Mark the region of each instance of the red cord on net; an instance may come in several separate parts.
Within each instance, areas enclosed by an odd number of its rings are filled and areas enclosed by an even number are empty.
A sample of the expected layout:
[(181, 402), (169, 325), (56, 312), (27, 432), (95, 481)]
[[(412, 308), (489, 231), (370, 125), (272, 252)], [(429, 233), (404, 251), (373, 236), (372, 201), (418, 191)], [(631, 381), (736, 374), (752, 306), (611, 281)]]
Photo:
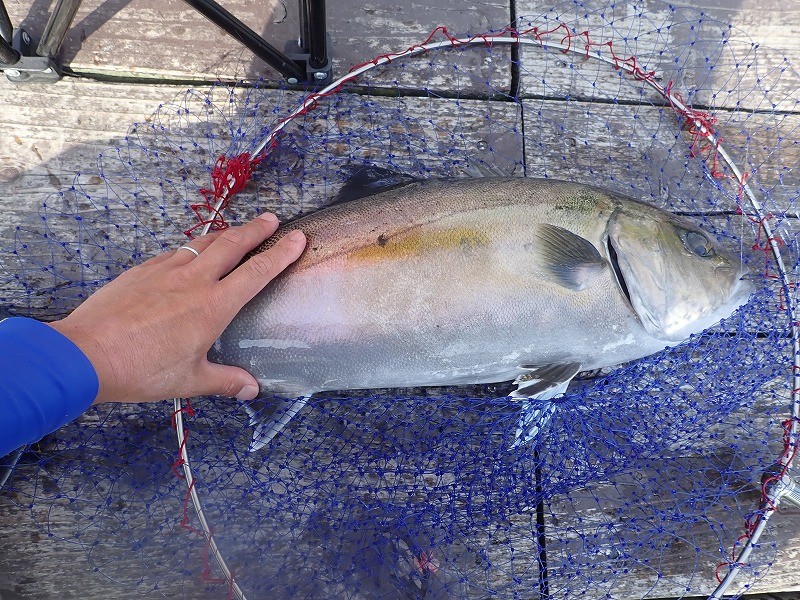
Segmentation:
[[(744, 533), (736, 539), (731, 550), (731, 560), (719, 563), (715, 571), (715, 576), (720, 583), (722, 581), (721, 570), (724, 566), (746, 566), (741, 563), (737, 563), (735, 555), (737, 547), (744, 545), (752, 536), (765, 512), (778, 511), (778, 506), (770, 497), (770, 488), (772, 484), (779, 482), (787, 475), (790, 466), (798, 450), (797, 441), (792, 441), (792, 426), (794, 418), (784, 420), (781, 424), (783, 431), (783, 451), (777, 464), (781, 467), (779, 472), (762, 479), (760, 505), (757, 511), (746, 515), (744, 523)], [(794, 394), (800, 390), (793, 390)]]
[[(213, 567), (209, 555), (211, 544), (211, 537), (202, 530), (190, 525), (190, 513), (189, 508), (192, 492), (195, 486), (195, 479), (187, 488), (183, 501), (182, 516), (179, 524), (182, 529), (202, 537), (206, 541), (201, 555), (203, 567), (201, 579), (207, 583), (218, 584), (228, 582), (229, 586), (228, 593), (228, 598), (233, 599), (233, 587), (234, 575), (232, 571), (230, 580), (224, 577), (213, 577)], [(183, 426), (183, 439), (179, 448), (178, 456), (171, 466), (174, 475), (180, 479), (185, 479), (185, 475), (178, 470), (185, 464), (183, 452), (189, 436), (189, 429)], [(186, 399), (186, 406), (174, 411), (171, 416), (171, 427), (177, 430), (177, 415), (182, 412), (188, 417), (193, 417), (196, 413), (189, 399)]]
[[(205, 541), (204, 547), (201, 556), (203, 566), (203, 570), (200, 576), (202, 581), (213, 584), (220, 584), (228, 582), (227, 577), (213, 577), (213, 566), (209, 555), (211, 547), (211, 536), (206, 534), (203, 530), (190, 525), (189, 507), (192, 492), (195, 486), (195, 479), (187, 488), (183, 503), (183, 515), (180, 523), (180, 527), (191, 533), (202, 537)], [(233, 579), (234, 579), (232, 572), (229, 584), (229, 598), (232, 598)]]
[(417, 569), (422, 573), (438, 574), (440, 566), (438, 561), (434, 556), (433, 549), (423, 550), (419, 555), (416, 556)]
[[(184, 465), (183, 453), (189, 433), (188, 429), (184, 427), (183, 436), (183, 440), (178, 451), (178, 457), (173, 463), (171, 468), (175, 476), (180, 479), (185, 479), (185, 477), (178, 469)], [(176, 418), (179, 413), (183, 413), (192, 418), (195, 414), (194, 409), (189, 399), (186, 399), (186, 406), (172, 413), (171, 418), (171, 427), (177, 431), (177, 422)]]
[(719, 149), (723, 140), (715, 133), (716, 117), (708, 113), (696, 110), (688, 106), (679, 93), (673, 91), (674, 82), (670, 80), (663, 90), (663, 94), (676, 114), (685, 119), (688, 133), (692, 138), (690, 149), (690, 158), (701, 157), (711, 162), (709, 173), (715, 179), (736, 179), (739, 186), (737, 201), (741, 212), (741, 202), (747, 180), (750, 176), (750, 172), (744, 172), (739, 178), (732, 174), (726, 174), (721, 168), (719, 158)]
[[(204, 199), (202, 203), (192, 204), (191, 208), (200, 222), (183, 232), (191, 238), (194, 231), (210, 224), (210, 231), (224, 230), (228, 225), (223, 216), (223, 211), (229, 204), (234, 195), (243, 190), (252, 177), (253, 169), (261, 161), (263, 157), (252, 157), (246, 152), (237, 156), (229, 157), (222, 155), (216, 161), (211, 173), (212, 189), (203, 188), (199, 190)], [(215, 207), (222, 200), (220, 207)]]
[[(688, 133), (693, 137), (690, 152), (691, 157), (702, 156), (711, 160), (710, 175), (716, 179), (737, 179), (739, 188), (737, 195), (737, 214), (745, 214), (742, 208), (742, 201), (747, 180), (750, 176), (750, 172), (743, 172), (741, 177), (726, 174), (719, 166), (719, 150), (722, 139), (716, 135), (714, 129), (717, 119), (708, 113), (695, 110), (688, 106), (680, 95), (672, 90), (674, 82), (670, 81), (664, 89), (664, 94), (674, 111), (688, 122)], [(715, 576), (718, 582), (722, 581), (721, 571), (723, 567), (746, 566), (736, 561), (736, 549), (746, 544), (751, 538), (765, 513), (779, 509), (770, 496), (770, 484), (780, 481), (787, 472), (797, 450), (796, 444), (791, 442), (791, 427), (793, 420), (789, 419), (782, 423), (784, 431), (784, 448), (778, 462), (783, 466), (780, 473), (762, 480), (760, 505), (758, 510), (746, 516), (744, 523), (744, 533), (737, 538), (732, 547), (730, 561), (719, 563), (715, 571)], [(765, 230), (764, 223), (774, 218), (771, 213), (757, 219), (748, 215), (750, 221), (757, 224), (757, 238), (752, 250), (765, 252), (765, 277), (776, 280), (778, 276), (769, 272), (770, 259), (768, 255), (774, 244), (783, 245), (783, 240), (777, 236), (769, 237), (762, 243), (762, 234)], [(779, 299), (779, 310), (785, 310), (784, 301), (784, 291), (781, 285)], [(800, 390), (792, 390), (795, 394)]]
[[(337, 86), (326, 92), (309, 95), (301, 110), (285, 118), (280, 124), (306, 114), (317, 106), (320, 99), (338, 92), (344, 84), (357, 77), (355, 71), (369, 64), (377, 65), (381, 61), (390, 62), (431, 42), (437, 33), (442, 33), (453, 47), (470, 44), (480, 39), (489, 47), (493, 38), (508, 35), (518, 38), (524, 35), (531, 35), (542, 45), (546, 44), (544, 37), (563, 31), (559, 45), (565, 45), (564, 53), (571, 51), (573, 38), (585, 37), (584, 48), (587, 59), (593, 46), (608, 47), (615, 68), (632, 74), (635, 79), (649, 82), (661, 92), (676, 113), (687, 121), (689, 134), (693, 137), (689, 156), (704, 156), (711, 159), (710, 175), (717, 179), (735, 177), (725, 174), (719, 167), (719, 149), (721, 138), (710, 144), (709, 138), (715, 136), (714, 127), (716, 119), (713, 115), (690, 108), (674, 90), (672, 80), (663, 88), (655, 82), (655, 71), (644, 71), (634, 56), (623, 58), (615, 52), (612, 41), (593, 42), (588, 31), (573, 33), (565, 23), (560, 23), (555, 28), (541, 31), (536, 27), (520, 30), (508, 26), (498, 32), (482, 34), (461, 40), (451, 35), (445, 26), (439, 26), (420, 44), (411, 46), (404, 52), (379, 55), (370, 61), (356, 65), (349, 70), (353, 77), (344, 77)], [(248, 153), (230, 158), (219, 156), (212, 173), (213, 190), (201, 189), (205, 203), (190, 205), (200, 222), (185, 232), (189, 236), (197, 229), (210, 224), (213, 231), (228, 227), (221, 213), (230, 201), (231, 197), (243, 189), (252, 175), (252, 167), (259, 163), (261, 158), (252, 159)], [(749, 538), (757, 525), (759, 513), (754, 513), (745, 521), (745, 534), (739, 538), (734, 546)], [(740, 203), (749, 173), (745, 172), (738, 180), (739, 190), (737, 197)], [(773, 241), (782, 242), (779, 238), (770, 238), (762, 245), (759, 241), (754, 248), (767, 250)], [(188, 522), (188, 500), (191, 494), (187, 493), (183, 525)], [(771, 503), (766, 495), (766, 483), (762, 489), (763, 501)], [(177, 467), (184, 463), (180, 457), (172, 467), (177, 472)], [(719, 569), (728, 563), (719, 563), (716, 575), (719, 580)], [(221, 200), (221, 206), (216, 210), (214, 205)]]

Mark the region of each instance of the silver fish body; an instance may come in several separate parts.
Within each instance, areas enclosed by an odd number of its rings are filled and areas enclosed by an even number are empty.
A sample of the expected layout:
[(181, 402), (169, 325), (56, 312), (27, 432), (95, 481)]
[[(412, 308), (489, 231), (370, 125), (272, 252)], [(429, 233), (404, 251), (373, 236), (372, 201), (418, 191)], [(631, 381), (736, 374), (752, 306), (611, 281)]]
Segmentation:
[(616, 365), (660, 351), (728, 316), (750, 296), (741, 262), (715, 247), (715, 242), (691, 223), (649, 205), (592, 187), (560, 181), (511, 177), (415, 181), (359, 199), (333, 205), (286, 224), (259, 249), (264, 250), (292, 229), (303, 229), (309, 240), (303, 256), (245, 307), (217, 341), (208, 356), (212, 361), (244, 367), (258, 379), (263, 396), (301, 397), (328, 390), (471, 384), (518, 380), (521, 390), (528, 380), (539, 383), (530, 396), (568, 381), (578, 371)]

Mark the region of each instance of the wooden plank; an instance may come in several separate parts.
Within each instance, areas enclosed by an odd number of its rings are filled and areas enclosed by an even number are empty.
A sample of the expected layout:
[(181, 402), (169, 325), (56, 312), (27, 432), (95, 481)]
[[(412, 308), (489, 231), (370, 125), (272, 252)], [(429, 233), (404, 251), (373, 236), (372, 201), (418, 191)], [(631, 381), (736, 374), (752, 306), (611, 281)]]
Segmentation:
[[(147, 85), (102, 84), (80, 80), (64, 80), (52, 86), (38, 86), (21, 89), (7, 86), (0, 87), (0, 103), (3, 115), (3, 123), (0, 129), (0, 181), (6, 198), (5, 205), (17, 216), (30, 212), (35, 214), (43, 199), (52, 194), (68, 189), (74, 182), (85, 187), (88, 193), (99, 193), (105, 186), (99, 178), (100, 170), (98, 157), (102, 153), (125, 145), (125, 137), (133, 123), (150, 119), (160, 102), (175, 95), (175, 87)], [(103, 168), (111, 176), (122, 176), (124, 165), (108, 161)]]
[[(671, 598), (687, 596), (707, 597), (717, 586), (715, 575), (719, 564), (730, 560), (733, 537), (744, 534), (744, 520), (739, 508), (724, 504), (710, 505), (701, 513), (690, 517), (679, 508), (666, 506), (663, 515), (653, 515), (647, 505), (644, 512), (631, 507), (629, 519), (639, 519), (639, 526), (627, 526), (624, 518), (614, 519), (614, 511), (623, 512), (626, 502), (641, 501), (641, 486), (650, 484), (649, 473), (642, 471), (625, 483), (618, 481), (607, 486), (595, 486), (548, 507), (548, 551), (552, 587), (570, 590), (574, 596), (579, 588), (586, 589), (586, 597), (637, 598)], [(781, 592), (798, 592), (800, 581), (794, 568), (798, 538), (794, 524), (800, 512), (793, 508), (785, 508), (770, 521), (754, 554), (733, 585), (730, 593), (769, 594)], [(681, 471), (668, 490), (666, 482), (660, 481), (666, 494), (679, 490), (691, 494), (692, 477)], [(744, 492), (737, 498), (738, 502), (755, 509), (758, 497), (756, 492)], [(678, 530), (671, 524), (659, 527), (661, 517), (668, 520), (685, 517), (687, 525)], [(722, 551), (712, 528), (727, 530)], [(703, 468), (703, 456), (684, 459), (695, 469)], [(626, 535), (631, 543), (621, 548), (617, 540)], [(576, 570), (592, 573), (584, 578), (574, 576)], [(722, 566), (720, 572), (724, 577), (728, 566)]]
[[(687, 95), (699, 86), (701, 90), (689, 98), (696, 103), (757, 108), (796, 110), (797, 51), (794, 44), (799, 20), (796, 7), (751, 2), (701, 7), (706, 15), (694, 25), (686, 20), (690, 13), (700, 19), (700, 9), (672, 9), (656, 2), (644, 6), (618, 2), (613, 10), (592, 1), (578, 13), (577, 30), (589, 29), (597, 42), (614, 39), (619, 53), (635, 54), (642, 65), (659, 71), (664, 82), (672, 78)], [(133, 0), (120, 7), (96, 0), (84, 3), (65, 42), (64, 58), (72, 68), (98, 73), (113, 73), (147, 78), (256, 79), (271, 71), (187, 5), (177, 1), (153, 4), (150, 0)], [(403, 49), (424, 39), (437, 25), (445, 25), (455, 34), (476, 33), (502, 27), (510, 21), (506, 3), (492, 2), (453, 10), (446, 2), (395, 6), (384, 0), (374, 0), (370, 4), (340, 6), (328, 13), (337, 73), (380, 54)], [(619, 98), (639, 100), (639, 85), (619, 87), (619, 79), (610, 68), (553, 54), (545, 59), (539, 50), (527, 49), (523, 54), (523, 80), (526, 92), (559, 96), (565, 93)], [(507, 52), (494, 52), (494, 60), (485, 61), (485, 52), (475, 51), (460, 59), (461, 80), (444, 77), (448, 68), (410, 74), (406, 81), (403, 69), (396, 69), (404, 86), (457, 88), (463, 91), (482, 87), (476, 81), (470, 82), (470, 74), (482, 82), (487, 73), (501, 73), (496, 87), (507, 87)], [(255, 4), (240, 1), (225, 4), (235, 14), (277, 46), (296, 36), (298, 30), (296, 8), (281, 1)], [(9, 8), (13, 22), (22, 24), (37, 37), (46, 22), (45, 6), (14, 3)], [(517, 11), (524, 21), (545, 28), (562, 20), (573, 22), (575, 15), (569, 11), (544, 13), (533, 4), (521, 1)], [(749, 92), (743, 97), (731, 87), (728, 73), (738, 64), (753, 63), (752, 39), (760, 43), (758, 64), (739, 68), (744, 77), (736, 88)], [(724, 49), (718, 43), (720, 28), (732, 22), (731, 39)], [(680, 56), (687, 66), (679, 78), (673, 71), (671, 55)], [(688, 39), (694, 42), (691, 56), (683, 53)], [(768, 95), (758, 91), (759, 87), (769, 90)], [(539, 84), (544, 73), (547, 84)]]
[[(5, 86), (0, 89), (4, 118), (0, 133), (0, 171), (2, 175), (3, 205), (6, 216), (0, 229), (0, 237), (5, 254), (2, 259), (4, 279), (22, 267), (11, 252), (27, 241), (41, 240), (46, 227), (71, 232), (64, 240), (78, 241), (81, 222), (76, 221), (74, 210), (65, 209), (65, 203), (80, 197), (82, 210), (88, 215), (90, 209), (103, 206), (104, 200), (109, 194), (108, 181), (131, 182), (125, 161), (112, 159), (117, 147), (126, 147), (125, 137), (134, 121), (147, 122), (162, 100), (175, 96), (175, 89), (168, 86), (137, 86), (95, 83), (87, 81), (62, 81), (55, 85), (30, 87), (22, 90)], [(55, 252), (61, 255), (66, 269), (81, 268), (79, 264), (71, 265), (75, 256), (59, 246), (43, 244), (29, 252)], [(53, 282), (47, 274), (41, 274), (41, 284), (53, 286)], [(101, 162), (98, 157), (104, 153), (111, 158)], [(40, 219), (47, 214), (48, 222)], [(124, 206), (116, 209), (125, 213)], [(13, 296), (15, 291), (4, 290)], [(126, 261), (131, 262), (131, 252)]]
[[(312, 578), (317, 588), (310, 596), (370, 598), (373, 582), (396, 568), (397, 536), (406, 536), (410, 546), (430, 544), (440, 571), (437, 581), (460, 598), (483, 597), (489, 588), (501, 596), (518, 593), (537, 598), (538, 580), (532, 453), (507, 450), (515, 420), (512, 406), (442, 396), (441, 390), (408, 390), (422, 397), (411, 402), (390, 392), (347, 400), (317, 398), (266, 452), (247, 456), (238, 451), (250, 436), (244, 413), (229, 402), (197, 402), (198, 416), (189, 420), (190, 451), (206, 513), (228, 560), (248, 593), (277, 581), (292, 587)], [(746, 474), (744, 459), (778, 456), (779, 444), (762, 447), (768, 431), (780, 436), (775, 420), (785, 408), (786, 383), (780, 379), (773, 396), (767, 387), (759, 400), (708, 429), (708, 446), (698, 440), (691, 455), (678, 447), (639, 458), (611, 473), (609, 483), (594, 475), (589, 486), (580, 485), (580, 446), (562, 455), (568, 444), (559, 434), (588, 418), (575, 406), (557, 417), (547, 438), (556, 445), (546, 454), (559, 468), (544, 472), (545, 486), (549, 477), (574, 477), (575, 486), (564, 499), (553, 495), (547, 506), (550, 589), (557, 597), (587, 596), (623, 598), (663, 597), (706, 592), (712, 584), (719, 541), (737, 536), (741, 516), (757, 498), (758, 471)], [(102, 574), (80, 578), (85, 589), (125, 599), (132, 584), (145, 594), (156, 582), (164, 595), (181, 585), (182, 598), (204, 598), (199, 575), (202, 548), (174, 524), (181, 517), (181, 483), (168, 472), (175, 447), (166, 406), (95, 409), (44, 446), (42, 467), (23, 467), (14, 481), (11, 502), (0, 495), (0, 522), (13, 524), (6, 542), (14, 551), (10, 576), (2, 575), (27, 597), (50, 599), (75, 588), (76, 571), (84, 564), (74, 549), (76, 532)], [(797, 584), (791, 558), (798, 541), (793, 509), (775, 517), (754, 564), (774, 563), (752, 591), (792, 589)], [(585, 442), (603, 445), (613, 433), (607, 410), (593, 418), (606, 424), (600, 429), (588, 421)], [(349, 568), (356, 579), (370, 563), (363, 553), (380, 549), (385, 544), (367, 579), (335, 588)], [(488, 400), (503, 391), (487, 387), (452, 391)], [(65, 573), (49, 565), (65, 556), (74, 561)], [(660, 536), (671, 542), (662, 552), (651, 547)], [(663, 533), (657, 535), (660, 514), (667, 517)], [(752, 445), (734, 450), (752, 432)], [(574, 472), (565, 471), (562, 462), (572, 460)], [(691, 512), (697, 520), (679, 526)]]
[[(85, 0), (64, 43), (64, 62), (75, 70), (154, 79), (195, 79), (203, 81), (276, 78), (277, 74), (221, 30), (180, 0), (129, 0), (113, 3), (97, 0)], [(366, 3), (338, 3), (327, 8), (328, 31), (332, 38), (335, 73), (343, 74), (352, 66), (372, 59), (379, 54), (401, 51), (422, 41), (439, 25), (445, 25), (455, 34), (468, 32), (479, 33), (491, 28), (501, 28), (510, 21), (508, 3), (500, 0), (455, 7), (447, 0), (421, 1), (399, 5), (386, 0), (371, 0)], [(297, 3), (292, 0), (273, 0), (256, 3), (239, 0), (229, 0), (223, 3), (226, 8), (281, 51), (287, 41), (297, 39), (299, 32)], [(22, 23), (37, 40), (46, 22), (46, 7), (39, 2), (32, 7), (25, 3), (13, 3), (8, 7), (13, 23)], [(472, 54), (460, 64), (464, 74), (475, 73), (481, 77), (498, 66), (486, 63), (482, 54)], [(509, 76), (508, 53), (496, 56), (507, 81)], [(413, 88), (431, 84), (431, 80), (408, 82)], [(446, 76), (449, 66), (443, 65), (437, 75)]]
[[(19, 492), (4, 492), (0, 494), (0, 520), (4, 533), (0, 542), (0, 595), (3, 599), (118, 598), (123, 600), (169, 596), (188, 600), (206, 598), (215, 593), (201, 580), (202, 560), (198, 560), (203, 550), (203, 543), (178, 527), (176, 522), (151, 523), (152, 527), (138, 533), (154, 537), (158, 542), (147, 545), (148, 556), (137, 553), (132, 529), (120, 530), (119, 519), (131, 518), (137, 512), (135, 496), (115, 496), (114, 507), (96, 510), (94, 515), (78, 512), (72, 503), (90, 500), (88, 493), (69, 501), (66, 496), (60, 500), (38, 498), (34, 506), (28, 507)], [(72, 476), (51, 480), (50, 485), (63, 488), (66, 493), (71, 489), (81, 489), (87, 477), (75, 472)], [(15, 476), (28, 477), (33, 471), (22, 466)], [(188, 555), (194, 558), (180, 565), (174, 557)], [(99, 530), (99, 520), (104, 520), (109, 528), (105, 531)], [(168, 571), (180, 567), (190, 572), (177, 573)], [(154, 592), (152, 582), (158, 580), (159, 591)]]
[[(40, 206), (47, 200), (51, 238), (70, 241), (103, 229), (97, 219), (126, 224), (136, 220), (141, 234), (133, 240), (125, 228), (110, 232), (104, 248), (83, 258), (112, 268), (97, 275), (106, 278), (164, 246), (173, 247), (184, 239), (182, 231), (195, 222), (186, 204), (200, 200), (199, 188), (209, 185), (209, 171), (218, 153), (228, 150), (232, 122), (242, 122), (238, 115), (248, 101), (261, 107), (249, 113), (247, 125), (260, 132), (262, 123), (288, 111), (297, 98), (266, 90), (260, 92), (216, 90), (212, 109), (207, 107), (204, 93), (177, 94), (175, 102), (165, 102), (155, 114), (146, 114), (147, 97), (161, 93), (158, 88), (142, 96), (141, 105), (115, 106), (101, 84), (64, 82), (64, 93), (41, 97), (41, 103), (51, 105), (51, 118), (83, 120), (82, 112), (69, 113), (75, 94), (82, 88), (111, 110), (105, 126), (97, 126), (103, 110), (92, 111), (87, 137), (117, 132), (90, 144), (73, 144), (69, 135), (80, 135), (81, 129), (56, 130), (39, 125), (35, 113), (20, 109), (8, 123), (10, 141), (26, 134), (32, 150), (4, 156), (2, 166), (17, 173), (40, 154), (47, 159), (7, 185), (7, 194), (16, 201), (6, 220), (8, 247), (43, 239)], [(392, 162), (395, 169), (424, 176), (433, 175), (462, 176), (461, 172), (447, 166), (448, 161), (482, 157), (512, 173), (520, 172), (522, 140), (518, 106), (502, 102), (458, 101), (459, 118), (453, 118), (454, 100), (429, 101), (415, 98), (381, 98), (367, 102), (360, 96), (345, 95), (327, 102), (303, 124), (289, 130), (254, 183), (239, 196), (228, 214), (233, 221), (242, 221), (263, 210), (275, 210), (285, 218), (323, 206), (343, 183), (348, 163), (371, 162), (386, 164), (385, 148), (394, 148)], [(683, 170), (683, 161), (667, 162), (669, 148), (659, 146), (645, 126), (630, 131), (630, 147), (619, 144), (617, 136), (626, 130), (625, 121), (648, 123), (671, 118), (654, 109), (579, 105), (564, 109), (560, 103), (526, 101), (528, 174), (586, 181), (630, 194), (637, 192), (663, 194), (664, 205), (678, 211), (720, 207), (687, 201), (682, 195), (696, 183), (699, 197), (713, 193), (696, 160), (688, 175), (665, 176)], [(53, 287), (51, 274), (40, 275), (28, 268), (28, 279), (3, 291), (18, 302), (31, 289)], [(79, 260), (71, 277), (69, 264), (75, 255), (47, 244), (47, 252), (58, 251), (61, 283), (88, 278)], [(730, 233), (735, 226), (743, 239), (756, 241), (747, 219), (732, 217), (711, 221), (714, 231)], [(564, 144), (547, 144), (562, 135), (561, 122), (584, 122), (584, 128)], [(667, 126), (650, 127), (662, 137), (658, 141), (688, 152), (689, 141), (677, 142)], [(774, 185), (773, 199), (787, 192), (775, 185), (776, 170), (764, 168), (764, 188)], [(124, 141), (125, 118), (140, 118), (142, 125)], [(6, 274), (20, 271), (20, 257), (6, 256)], [(34, 299), (35, 306), (44, 311), (52, 302), (49, 294)], [(76, 191), (59, 187), (80, 170)], [(139, 197), (153, 203), (150, 208), (128, 209)], [(55, 258), (33, 256), (24, 264), (38, 266)], [(754, 265), (759, 261), (748, 240), (745, 249)], [(102, 173), (94, 157), (105, 154)], [(122, 158), (108, 145), (121, 144)], [(731, 238), (732, 252), (739, 253), (738, 241)], [(230, 113), (216, 114), (220, 105), (230, 108)], [(663, 189), (650, 189), (656, 176)], [(754, 155), (770, 144), (756, 145)], [(643, 155), (635, 149), (640, 144), (647, 149)], [(792, 163), (791, 149), (783, 163)], [(597, 122), (585, 125), (588, 115)], [(52, 196), (64, 189), (64, 198)]]
[[(670, 109), (648, 106), (574, 102), (567, 104), (526, 98), (522, 103), (525, 117), (526, 167), (528, 176), (542, 176), (594, 184), (647, 200), (679, 212), (735, 211), (739, 184), (718, 156), (718, 168), (727, 176), (713, 181), (706, 175), (714, 169), (715, 152), (707, 144), (699, 142), (689, 133), (680, 129), (680, 123)], [(800, 134), (800, 115), (743, 114), (720, 113), (717, 128), (723, 146), (740, 169), (750, 174), (748, 181), (760, 201), (775, 215), (788, 210), (794, 215), (800, 186), (800, 177), (793, 166), (800, 162), (800, 146), (792, 141)]]
[[(593, 597), (634, 598), (661, 598), (709, 595), (717, 585), (714, 575), (719, 564), (730, 560), (735, 540), (744, 533), (744, 517), (757, 508), (759, 500), (758, 482), (761, 474), (780, 453), (780, 411), (771, 408), (772, 421), (759, 416), (767, 413), (761, 405), (747, 430), (755, 436), (744, 441), (742, 455), (749, 460), (761, 453), (765, 463), (755, 465), (746, 464), (732, 446), (718, 442), (699, 444), (697, 456), (653, 457), (651, 469), (646, 458), (636, 471), (614, 475), (607, 484), (592, 484), (548, 504), (547, 544), (552, 586), (561, 589), (587, 584)], [(756, 594), (800, 590), (800, 580), (794, 567), (799, 533), (793, 525), (799, 515), (796, 507), (784, 506), (771, 520), (750, 560), (732, 589)], [(774, 433), (771, 453), (765, 448), (755, 450), (766, 441), (762, 436), (770, 430)], [(591, 567), (591, 574), (576, 578), (574, 571)], [(736, 431), (736, 418), (730, 420), (729, 431)]]
[[(544, 11), (534, 2), (522, 0), (516, 6), (524, 26), (536, 26), (541, 31), (553, 30), (564, 22), (578, 34), (588, 30), (593, 51), (600, 50), (610, 58), (611, 52), (600, 44), (612, 41), (615, 54), (621, 59), (636, 58), (643, 71), (655, 71), (662, 86), (674, 81), (674, 87), (690, 104), (765, 110), (797, 110), (799, 100), (796, 95), (800, 56), (794, 40), (800, 27), (800, 9), (777, 2), (722, 2), (691, 7), (677, 7), (656, 1), (609, 3), (596, 0)], [(526, 48), (521, 62), (524, 93), (559, 98), (567, 96), (609, 100), (654, 101), (661, 99), (654, 91), (629, 77), (620, 77), (611, 65), (554, 50), (545, 52), (535, 48)], [(587, 39), (578, 35), (572, 42), (582, 51)], [(558, 42), (564, 37), (563, 29), (546, 38)]]

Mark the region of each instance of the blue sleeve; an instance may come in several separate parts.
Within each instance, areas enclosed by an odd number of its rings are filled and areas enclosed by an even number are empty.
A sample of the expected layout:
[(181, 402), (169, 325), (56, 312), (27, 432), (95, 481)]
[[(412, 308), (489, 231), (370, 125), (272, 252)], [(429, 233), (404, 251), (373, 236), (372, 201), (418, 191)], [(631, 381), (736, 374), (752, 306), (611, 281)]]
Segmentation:
[(76, 418), (90, 407), (98, 393), (99, 380), (92, 364), (79, 348), (67, 338), (48, 325), (28, 318), (13, 317), (0, 321), (0, 457), (27, 443), (32, 443)]

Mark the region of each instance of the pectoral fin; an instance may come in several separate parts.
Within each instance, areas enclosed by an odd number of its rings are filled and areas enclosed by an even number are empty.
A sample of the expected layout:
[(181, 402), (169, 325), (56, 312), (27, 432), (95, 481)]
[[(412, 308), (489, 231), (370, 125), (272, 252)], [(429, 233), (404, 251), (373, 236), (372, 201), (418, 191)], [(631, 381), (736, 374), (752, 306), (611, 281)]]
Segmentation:
[(512, 448), (516, 448), (535, 439), (550, 420), (555, 410), (556, 404), (550, 400), (566, 393), (570, 382), (580, 370), (581, 364), (573, 362), (559, 364), (552, 364), (537, 366), (526, 366), (527, 371), (514, 381), (518, 388), (509, 397), (522, 400), (515, 436)]
[(578, 291), (586, 288), (594, 278), (605, 270), (608, 264), (593, 244), (584, 238), (575, 234), (564, 228), (548, 224), (541, 224), (537, 230), (537, 238), (536, 251), (538, 260), (545, 269), (550, 272), (559, 284), (571, 290)]
[(256, 400), (248, 402), (243, 405), (250, 418), (250, 424), (254, 429), (252, 438), (249, 448), (249, 452), (254, 452), (266, 446), (298, 413), (306, 404), (310, 396), (305, 396), (298, 398), (281, 398), (269, 400)]

